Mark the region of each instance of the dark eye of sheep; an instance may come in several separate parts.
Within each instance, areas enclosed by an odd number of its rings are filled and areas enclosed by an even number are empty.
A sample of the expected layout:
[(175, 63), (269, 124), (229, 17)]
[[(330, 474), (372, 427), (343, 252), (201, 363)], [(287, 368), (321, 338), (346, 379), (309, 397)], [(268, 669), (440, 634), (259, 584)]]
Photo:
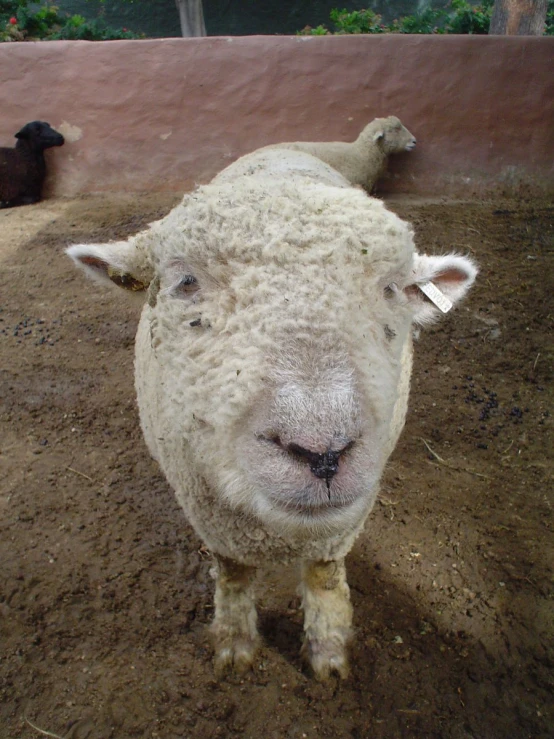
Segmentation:
[(179, 298), (188, 298), (198, 291), (199, 287), (197, 280), (193, 275), (184, 275), (174, 286), (171, 291), (173, 296)]

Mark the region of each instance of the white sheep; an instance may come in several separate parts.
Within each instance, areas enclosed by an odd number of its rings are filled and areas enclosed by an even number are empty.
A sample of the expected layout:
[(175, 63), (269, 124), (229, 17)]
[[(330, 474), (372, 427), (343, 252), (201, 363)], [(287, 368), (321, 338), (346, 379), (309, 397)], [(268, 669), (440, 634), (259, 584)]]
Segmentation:
[(259, 643), (254, 591), (256, 567), (299, 560), (305, 625), (303, 651), (318, 679), (348, 674), (347, 645), (351, 631), (352, 614), (344, 560), (374, 503), (384, 465), (401, 432), (406, 412), (412, 357), (411, 324), (432, 321), (440, 312), (421, 290), (440, 289), (433, 299), (444, 308), (462, 298), (475, 278), (476, 268), (464, 256), (424, 256), (415, 252), (411, 227), (322, 161), (304, 152), (264, 149), (235, 162), (206, 186), (199, 187), (160, 221), (126, 242), (69, 247), (68, 253), (79, 266), (96, 279), (137, 290), (149, 288), (136, 339), (136, 386), (142, 427), (148, 447), (172, 485), (188, 519), (213, 554), (216, 583), (213, 631), (217, 672), (251, 666)]
[(383, 175), (390, 155), (412, 150), (416, 144), (416, 138), (407, 130), (395, 115), (384, 118), (376, 118), (365, 127), (354, 142), (295, 142), (275, 144), (265, 148), (279, 148), (305, 152), (316, 156), (339, 172), (353, 184), (361, 185), (371, 192), (379, 178)]

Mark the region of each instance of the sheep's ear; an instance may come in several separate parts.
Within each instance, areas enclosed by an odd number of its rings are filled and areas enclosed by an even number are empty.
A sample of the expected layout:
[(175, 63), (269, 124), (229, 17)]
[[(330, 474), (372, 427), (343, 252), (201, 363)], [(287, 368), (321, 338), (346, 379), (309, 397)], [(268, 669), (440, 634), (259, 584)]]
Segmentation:
[(475, 279), (478, 271), (476, 266), (469, 258), (457, 255), (433, 256), (415, 254), (411, 282), (402, 288), (410, 303), (414, 313), (414, 321), (421, 324), (430, 323), (448, 311), (465, 296)]
[(147, 289), (154, 273), (148, 266), (143, 264), (134, 243), (134, 239), (104, 244), (76, 245), (69, 247), (66, 252), (79, 268), (83, 270), (88, 277), (105, 284), (113, 284), (132, 292), (141, 292)]
[(376, 142), (384, 137), (384, 132), (381, 130), (380, 130), (373, 134), (373, 141)]
[(23, 128), (18, 131), (14, 136), (18, 139), (28, 139), (29, 137), (29, 133), (28, 124), (26, 124)]

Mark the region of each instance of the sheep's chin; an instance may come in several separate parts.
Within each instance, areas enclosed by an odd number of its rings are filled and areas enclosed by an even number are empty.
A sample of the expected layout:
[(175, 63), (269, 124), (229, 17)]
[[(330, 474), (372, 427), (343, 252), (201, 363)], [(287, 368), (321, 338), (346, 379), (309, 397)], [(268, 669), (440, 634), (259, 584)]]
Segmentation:
[(368, 512), (372, 503), (372, 496), (359, 497), (352, 502), (338, 506), (296, 507), (280, 505), (276, 502), (263, 496), (258, 496), (255, 502), (255, 514), (267, 527), (282, 533), (309, 534), (310, 536), (323, 537), (350, 530), (355, 527)]

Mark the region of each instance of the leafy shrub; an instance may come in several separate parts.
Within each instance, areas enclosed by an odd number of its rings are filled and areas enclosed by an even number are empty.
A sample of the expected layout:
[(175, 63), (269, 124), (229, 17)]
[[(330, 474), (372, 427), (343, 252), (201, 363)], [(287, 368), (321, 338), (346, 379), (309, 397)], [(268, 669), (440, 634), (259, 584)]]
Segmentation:
[(445, 33), (442, 27), (447, 13), (443, 10), (429, 8), (424, 11), (410, 16), (406, 16), (392, 22), (389, 28), (390, 32), (409, 34), (430, 34)]
[(352, 11), (333, 9), (330, 13), (330, 18), (337, 29), (336, 33), (343, 34), (377, 34), (386, 32), (386, 26), (383, 25), (381, 16), (368, 9), (364, 9)]
[(0, 41), (23, 41), (68, 39), (73, 40), (88, 40), (92, 41), (142, 38), (143, 34), (137, 34), (126, 29), (115, 29), (110, 27), (101, 19), (90, 21), (79, 15), (71, 15), (61, 12), (57, 6), (47, 3), (38, 7), (29, 0), (0, 0)]
[(144, 34), (137, 34), (126, 29), (115, 29), (108, 26), (100, 19), (89, 21), (83, 17), (78, 15), (74, 15), (69, 17), (61, 28), (55, 33), (50, 36), (50, 40), (64, 39), (65, 40), (86, 40), (90, 41), (113, 40), (134, 39), (143, 38)]
[(296, 34), (299, 35), (312, 35), (314, 36), (329, 35), (330, 31), (324, 26), (320, 25), (314, 28), (308, 25), (303, 29)]
[(477, 6), (472, 6), (465, 0), (451, 0), (451, 5), (455, 12), (450, 15), (446, 28), (446, 33), (459, 34), (488, 34), (489, 26), (492, 13), (493, 0), (483, 0), (482, 4)]
[[(387, 25), (383, 24), (381, 16), (368, 9), (351, 11), (334, 9), (329, 15), (335, 30), (330, 31), (326, 26), (321, 25), (314, 29), (308, 26), (298, 33), (306, 35), (347, 34), (373, 34), (392, 33), (415, 34), (488, 34), (494, 0), (484, 0), (478, 5), (472, 5), (466, 0), (450, 0), (449, 9), (437, 9), (429, 8), (422, 12), (396, 19)], [(554, 0), (549, 0), (545, 33), (554, 36)]]
[(545, 34), (548, 35), (554, 35), (554, 0), (549, 0), (546, 19), (546, 23)]

